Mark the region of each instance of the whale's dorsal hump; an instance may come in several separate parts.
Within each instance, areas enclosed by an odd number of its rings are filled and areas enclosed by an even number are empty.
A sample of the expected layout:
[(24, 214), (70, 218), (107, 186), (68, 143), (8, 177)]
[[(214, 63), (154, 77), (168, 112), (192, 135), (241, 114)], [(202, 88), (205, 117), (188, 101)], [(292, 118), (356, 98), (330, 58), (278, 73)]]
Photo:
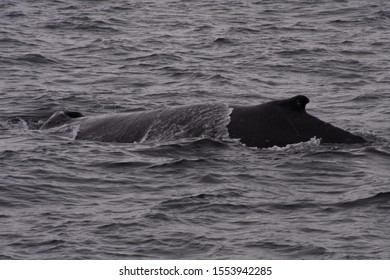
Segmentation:
[(285, 107), (287, 107), (293, 110), (300, 111), (305, 111), (305, 106), (310, 102), (309, 98), (303, 95), (298, 95), (291, 98), (279, 101), (280, 102), (279, 105)]

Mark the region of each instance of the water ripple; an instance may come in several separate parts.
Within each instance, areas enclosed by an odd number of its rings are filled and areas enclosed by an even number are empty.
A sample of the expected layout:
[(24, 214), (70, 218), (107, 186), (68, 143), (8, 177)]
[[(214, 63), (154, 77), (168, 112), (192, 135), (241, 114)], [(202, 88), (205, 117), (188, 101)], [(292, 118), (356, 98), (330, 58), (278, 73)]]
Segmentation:
[[(390, 250), (388, 234), (390, 139), (389, 120), (389, 4), (366, 1), (210, 1), (169, 1), (162, 5), (160, 1), (40, 1), (1, 1), (0, 6), (0, 195), (0, 237), (1, 259), (271, 259), (388, 259)], [(36, 129), (54, 112), (60, 110), (78, 111), (90, 116), (119, 112), (137, 112), (177, 105), (210, 104), (252, 105), (305, 93), (311, 100), (308, 112), (335, 125), (360, 133), (373, 142), (367, 145), (321, 145), (319, 139), (282, 148), (252, 149), (224, 138), (206, 137), (144, 143), (124, 144), (73, 140), (72, 134), (61, 131), (45, 133)], [(165, 136), (170, 132), (160, 124)]]

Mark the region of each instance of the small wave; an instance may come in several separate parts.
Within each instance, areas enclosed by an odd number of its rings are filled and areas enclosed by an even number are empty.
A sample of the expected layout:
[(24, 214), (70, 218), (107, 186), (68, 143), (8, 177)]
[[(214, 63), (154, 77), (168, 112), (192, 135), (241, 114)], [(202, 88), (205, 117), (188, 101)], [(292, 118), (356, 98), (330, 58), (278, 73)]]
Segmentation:
[(194, 159), (175, 159), (168, 162), (160, 163), (152, 165), (150, 168), (178, 167), (183, 168), (195, 168), (193, 167), (197, 164), (202, 164), (202, 165), (208, 162), (209, 160), (202, 158), (198, 158)]
[(366, 94), (368, 93), (365, 93), (358, 96), (357, 96), (350, 101), (354, 101), (363, 102), (374, 100), (383, 100), (384, 98), (383, 94), (378, 94), (372, 93)]
[(96, 227), (94, 230), (94, 233), (99, 234), (108, 234), (113, 232), (114, 231), (128, 231), (141, 230), (142, 226), (143, 225), (136, 222), (130, 221), (132, 222), (117, 222), (105, 223)]
[(338, 7), (336, 6), (328, 9), (323, 9), (318, 12), (317, 13), (318, 16), (328, 16), (343, 15), (347, 15), (352, 14), (357, 11), (355, 7)]
[(370, 197), (358, 199), (350, 201), (348, 201), (336, 204), (336, 206), (343, 208), (367, 207), (369, 207), (374, 206), (382, 208), (390, 209), (390, 192), (381, 192), (377, 194)]
[(223, 183), (223, 180), (221, 180), (220, 175), (212, 174), (208, 174), (201, 176), (201, 178), (199, 179), (199, 183), (210, 184), (216, 184)]
[(191, 69), (181, 69), (176, 67), (168, 66), (163, 66), (165, 67), (158, 68), (155, 70), (161, 71), (165, 73), (171, 77), (175, 79), (187, 79), (192, 81), (196, 79), (198, 79), (205, 78), (205, 79), (209, 78), (209, 76), (203, 72), (190, 70)]
[(21, 17), (25, 17), (26, 15), (20, 11), (11, 11), (13, 12), (6, 13), (5, 16), (8, 17), (12, 18)]
[(212, 72), (208, 73), (209, 72), (202, 72), (197, 70), (185, 69), (181, 69), (174, 67), (168, 66), (167, 66), (156, 69), (165, 73), (171, 77), (175, 79), (179, 79), (183, 80), (185, 79), (190, 81), (193, 82), (196, 80), (200, 80), (209, 81), (217, 83), (222, 83), (225, 85), (230, 83), (230, 79), (220, 74), (216, 74)]
[(284, 256), (286, 253), (292, 256), (291, 257), (295, 258), (299, 258), (302, 256), (310, 256), (310, 258), (321, 258), (328, 253), (325, 247), (317, 246), (310, 244), (300, 244), (290, 243), (286, 241), (280, 241), (276, 242), (272, 241), (248, 241), (244, 246), (248, 248), (255, 248), (257, 247), (262, 249), (262, 250), (266, 249), (271, 250), (274, 252), (283, 253)]
[(367, 147), (365, 150), (365, 152), (371, 153), (377, 156), (382, 157), (389, 159), (390, 159), (390, 151), (387, 151), (382, 148)]
[(220, 47), (220, 46), (233, 45), (234, 43), (234, 41), (230, 39), (226, 38), (218, 38), (213, 41), (213, 44)]
[(340, 55), (341, 54), (348, 56), (359, 56), (372, 55), (376, 54), (374, 52), (363, 50), (342, 50), (344, 51), (340, 51)]
[(27, 43), (23, 41), (19, 40), (15, 38), (12, 38), (8, 36), (0, 38), (0, 44), (2, 45), (19, 46), (24, 46), (33, 47), (37, 45), (31, 43)]
[(57, 61), (46, 57), (40, 54), (27, 54), (16, 58), (16, 60), (24, 62), (32, 63), (37, 64), (48, 64), (57, 63)]
[(257, 34), (261, 32), (261, 29), (257, 29), (246, 27), (232, 27), (228, 30), (231, 32), (242, 34)]
[(194, 31), (197, 32), (207, 31), (213, 29), (214, 27), (210, 25), (200, 25), (202, 26), (198, 26), (194, 28)]
[(171, 148), (178, 150), (188, 149), (189, 151), (193, 151), (193, 149), (199, 149), (206, 148), (204, 149), (213, 148), (225, 148), (229, 147), (228, 142), (223, 142), (223, 140), (221, 139), (207, 138), (185, 138), (183, 139), (179, 139), (175, 141), (165, 142), (159, 143), (157, 147), (159, 151), (164, 150), (164, 149), (171, 150)]
[(386, 11), (383, 10), (379, 11), (377, 13), (378, 16), (388, 19), (390, 19), (390, 11)]
[(236, 203), (232, 201), (226, 200), (229, 198), (223, 197), (225, 198), (224, 202), (212, 195), (202, 194), (197, 196), (188, 196), (180, 198), (175, 199), (171, 199), (161, 202), (158, 210), (163, 212), (174, 209), (186, 212), (194, 212), (192, 211), (200, 212), (204, 211), (210, 213), (212, 212), (217, 213), (247, 213), (253, 211), (252, 209), (245, 204), (241, 203)]
[(133, 57), (131, 57), (124, 60), (128, 61), (132, 61), (149, 62), (175, 62), (184, 60), (181, 58), (183, 57), (174, 54), (166, 53), (153, 53), (153, 54), (141, 56)]
[(268, 206), (273, 209), (281, 210), (292, 211), (303, 209), (317, 209), (322, 206), (326, 212), (330, 211), (332, 212), (341, 209), (339, 208), (348, 209), (360, 207), (376, 207), (386, 209), (390, 209), (390, 192), (381, 192), (377, 194), (370, 197), (365, 198), (361, 198), (354, 200), (335, 203), (320, 203), (313, 201), (304, 201), (292, 203), (285, 203), (269, 204)]
[(124, 161), (120, 162), (105, 162), (94, 164), (92, 165), (96, 166), (100, 166), (106, 168), (124, 168), (122, 167), (129, 168), (146, 167), (152, 165), (148, 162), (132, 161)]
[(225, 148), (229, 146), (225, 143), (217, 139), (205, 138), (199, 138), (201, 139), (196, 139), (192, 141), (185, 143), (186, 142), (179, 143), (179, 145), (184, 146), (196, 148), (199, 147), (208, 147), (221, 148)]
[(315, 55), (317, 56), (321, 54), (327, 54), (328, 52), (326, 49), (322, 48), (309, 49), (305, 49), (301, 48), (302, 49), (288, 50), (284, 50), (276, 52), (274, 53), (276, 54), (284, 57), (288, 57), (306, 55)]
[(319, 204), (314, 202), (296, 202), (298, 203), (293, 203), (285, 204), (287, 203), (279, 204), (271, 204), (270, 207), (274, 209), (283, 210), (293, 211), (294, 210), (310, 208), (318, 208)]
[(44, 25), (45, 28), (51, 29), (74, 30), (88, 31), (101, 32), (117, 32), (118, 30), (114, 28), (108, 23), (102, 20), (95, 20), (90, 17), (86, 16), (79, 17), (70, 17), (64, 20), (49, 22)]

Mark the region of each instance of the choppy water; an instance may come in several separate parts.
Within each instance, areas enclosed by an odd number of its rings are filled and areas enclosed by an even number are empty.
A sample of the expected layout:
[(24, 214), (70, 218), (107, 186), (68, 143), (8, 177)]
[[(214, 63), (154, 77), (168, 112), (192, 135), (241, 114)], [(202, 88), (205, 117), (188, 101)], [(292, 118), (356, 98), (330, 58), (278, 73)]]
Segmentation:
[[(237, 259), (248, 258), (285, 259), (390, 259), (390, 146), (390, 94), (390, 3), (384, 0), (282, 1), (221, 0), (179, 1), (28, 1), (4, 0), (0, 5), (0, 259), (183, 259)], [(370, 146), (319, 145), (316, 141), (294, 145), (287, 148), (251, 149), (234, 142), (209, 139), (186, 139), (165, 143), (123, 144), (76, 141), (69, 135), (42, 132), (35, 129), (55, 111), (65, 109), (82, 112), (86, 115), (162, 108), (166, 106), (217, 102), (231, 104), (258, 104), (273, 99), (287, 98), (297, 94), (305, 94), (311, 99), (308, 112), (343, 128), (374, 140)]]

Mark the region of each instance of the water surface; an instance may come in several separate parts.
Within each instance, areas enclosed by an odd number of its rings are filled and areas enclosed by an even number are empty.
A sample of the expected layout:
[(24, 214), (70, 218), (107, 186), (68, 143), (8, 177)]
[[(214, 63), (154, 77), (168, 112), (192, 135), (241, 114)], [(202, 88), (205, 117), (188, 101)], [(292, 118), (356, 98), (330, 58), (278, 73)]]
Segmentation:
[[(0, 252), (1, 259), (386, 259), (390, 257), (389, 227), (390, 189), (389, 105), (390, 61), (390, 6), (387, 1), (279, 1), (207, 1), (59, 1), (25, 1), (7, 0), (0, 3)], [(374, 141), (369, 145), (320, 145), (316, 139), (284, 148), (252, 149), (233, 141), (203, 137), (164, 142), (156, 141), (134, 144), (121, 144), (74, 140), (74, 130), (49, 133), (36, 130), (54, 111), (67, 109), (88, 115), (164, 108), (168, 106), (217, 103), (250, 105), (293, 96), (299, 94), (309, 96), (308, 112), (335, 125)]]

